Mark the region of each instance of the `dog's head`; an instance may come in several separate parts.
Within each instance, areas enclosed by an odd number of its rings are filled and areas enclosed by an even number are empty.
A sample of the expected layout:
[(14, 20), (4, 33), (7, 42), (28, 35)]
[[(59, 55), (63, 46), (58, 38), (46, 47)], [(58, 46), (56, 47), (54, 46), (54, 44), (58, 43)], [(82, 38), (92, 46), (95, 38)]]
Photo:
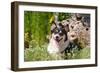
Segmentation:
[(78, 31), (83, 29), (84, 27), (82, 22), (80, 21), (74, 21), (70, 22), (69, 26), (69, 30), (72, 31)]
[(84, 26), (83, 25), (82, 18), (83, 17), (79, 15), (81, 14), (74, 14), (75, 19), (73, 20), (74, 19), (70, 19), (69, 27), (68, 38), (69, 40), (73, 42), (74, 41), (78, 39), (78, 35), (81, 30), (83, 30)]
[(58, 43), (67, 41), (68, 37), (67, 39), (67, 31), (66, 31), (64, 26), (63, 26), (61, 22), (57, 22), (55, 23), (54, 21), (51, 27), (51, 34), (53, 39), (57, 42), (58, 42)]

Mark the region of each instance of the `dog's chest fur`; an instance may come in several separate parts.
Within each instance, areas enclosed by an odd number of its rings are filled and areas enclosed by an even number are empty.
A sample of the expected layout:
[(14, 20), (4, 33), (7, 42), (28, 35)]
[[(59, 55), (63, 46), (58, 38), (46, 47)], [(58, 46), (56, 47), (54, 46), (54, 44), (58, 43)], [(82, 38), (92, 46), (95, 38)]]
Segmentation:
[(69, 40), (65, 41), (66, 42), (62, 41), (59, 43), (58, 43), (52, 38), (51, 37), (50, 42), (48, 46), (48, 49), (47, 49), (49, 53), (60, 53), (64, 51), (67, 47), (69, 44)]

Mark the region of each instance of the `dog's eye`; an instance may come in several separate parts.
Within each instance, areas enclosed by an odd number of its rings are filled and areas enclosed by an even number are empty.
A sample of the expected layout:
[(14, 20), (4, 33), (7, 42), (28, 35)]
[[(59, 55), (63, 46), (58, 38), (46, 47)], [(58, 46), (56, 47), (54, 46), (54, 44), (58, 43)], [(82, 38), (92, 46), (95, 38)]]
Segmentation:
[(70, 24), (66, 24), (67, 28), (69, 25)]
[(79, 22), (75, 23), (77, 24), (81, 23)]
[(56, 29), (53, 31), (55, 34), (59, 32), (60, 31)]
[(59, 32), (57, 29), (56, 32)]
[(86, 32), (87, 31), (90, 29), (86, 28)]
[(58, 34), (61, 36), (63, 36), (63, 33), (61, 32)]

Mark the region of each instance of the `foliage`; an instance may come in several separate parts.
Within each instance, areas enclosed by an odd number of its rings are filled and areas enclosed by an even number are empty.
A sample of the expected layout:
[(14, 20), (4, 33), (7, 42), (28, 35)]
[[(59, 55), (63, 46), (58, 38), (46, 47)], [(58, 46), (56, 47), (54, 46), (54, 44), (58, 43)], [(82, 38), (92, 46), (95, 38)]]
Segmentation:
[(26, 61), (44, 61), (53, 60), (57, 60), (57, 58), (55, 57), (50, 56), (47, 51), (47, 44), (42, 46), (41, 47), (37, 46), (34, 48), (29, 48), (25, 50), (25, 56), (24, 54), (25, 58), (24, 56), (25, 60)]
[(38, 46), (34, 48), (29, 48), (25, 50), (25, 55), (24, 53), (25, 58), (24, 56), (26, 62), (27, 61), (42, 61), (55, 60), (69, 59), (86, 59), (90, 58), (90, 48), (84, 48), (80, 50), (74, 49), (72, 55), (73, 53), (73, 57), (70, 53), (65, 53), (64, 57), (63, 58), (59, 58), (59, 56), (55, 55), (52, 56), (48, 54), (47, 49), (47, 45), (40, 47)]
[(60, 21), (70, 18), (68, 17), (71, 17), (71, 13), (59, 13), (58, 18), (59, 22)]
[(45, 40), (47, 40), (46, 35), (50, 33), (50, 27), (49, 20), (52, 15), (52, 13), (48, 12), (50, 13), (41, 12), (37, 12), (25, 11), (25, 19), (24, 20), (25, 26), (24, 31), (25, 29), (24, 33), (25, 32), (24, 36), (25, 35), (25, 38), (26, 36), (25, 34), (27, 33), (29, 33), (28, 36), (30, 37), (28, 37), (24, 39), (30, 42), (34, 40), (38, 45), (39, 43), (39, 47), (40, 46), (48, 41)]

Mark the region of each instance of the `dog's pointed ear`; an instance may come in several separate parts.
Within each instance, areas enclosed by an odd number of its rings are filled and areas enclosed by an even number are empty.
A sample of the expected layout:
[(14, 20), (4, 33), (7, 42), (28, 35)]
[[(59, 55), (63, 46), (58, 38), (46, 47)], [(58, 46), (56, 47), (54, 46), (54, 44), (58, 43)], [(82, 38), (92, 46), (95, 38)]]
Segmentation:
[(75, 14), (77, 21), (78, 21), (82, 20), (82, 16), (81, 15), (77, 13), (78, 14)]
[(57, 22), (53, 21), (52, 20), (52, 24), (54, 24), (57, 28)]
[(60, 22), (59, 21), (58, 27), (61, 26), (59, 27), (65, 28), (63, 24)]
[(55, 24), (55, 21), (52, 21), (51, 24)]
[(51, 29), (51, 34), (53, 32), (56, 27), (57, 27), (55, 22), (53, 21), (52, 20)]

